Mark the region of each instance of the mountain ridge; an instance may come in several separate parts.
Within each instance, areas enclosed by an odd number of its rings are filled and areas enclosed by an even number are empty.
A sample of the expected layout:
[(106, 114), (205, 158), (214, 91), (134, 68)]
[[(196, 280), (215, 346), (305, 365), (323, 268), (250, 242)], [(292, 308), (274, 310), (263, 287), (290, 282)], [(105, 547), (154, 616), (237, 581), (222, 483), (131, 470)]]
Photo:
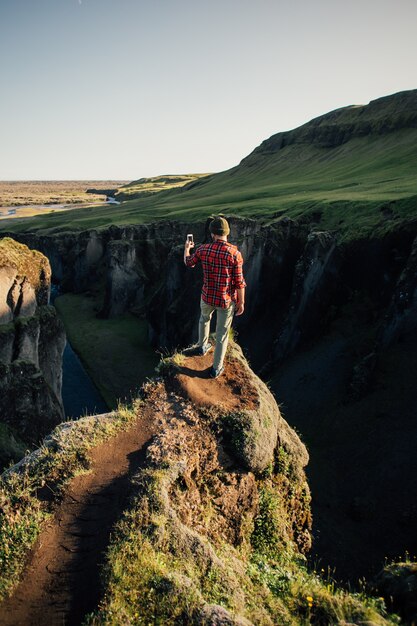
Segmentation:
[[(364, 136), (372, 134), (382, 134), (408, 127), (417, 128), (417, 90), (409, 90), (386, 96), (371, 101), (366, 105), (350, 105), (336, 109), (315, 118), (296, 128), (289, 131), (278, 132), (262, 142), (257, 148), (241, 161), (239, 165), (250, 163), (251, 157), (255, 155), (265, 155), (273, 153), (293, 143), (309, 143), (316, 144), (322, 147), (335, 147), (357, 136)], [(339, 132), (334, 132), (336, 128)]]

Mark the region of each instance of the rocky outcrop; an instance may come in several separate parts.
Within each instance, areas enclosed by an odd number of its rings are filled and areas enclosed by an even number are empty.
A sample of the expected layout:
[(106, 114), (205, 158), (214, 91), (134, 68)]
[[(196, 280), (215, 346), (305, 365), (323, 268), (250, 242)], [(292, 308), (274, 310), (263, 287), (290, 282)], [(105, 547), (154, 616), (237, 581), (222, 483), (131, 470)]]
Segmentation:
[[(304, 472), (307, 455), (304, 445), (282, 418), (271, 395), (249, 367), (237, 345), (232, 344), (226, 366), (227, 384), (208, 378), (211, 401), (195, 403), (189, 395), (178, 395), (178, 377), (186, 375), (180, 367), (193, 365), (188, 360), (180, 366), (176, 357), (162, 362), (158, 379), (146, 383), (133, 408), (61, 424), (38, 450), (2, 475), (0, 498), (4, 514), (0, 520), (9, 556), (1, 578), (3, 596), (22, 575), (24, 583), (2, 606), (3, 616), (22, 606), (27, 616), (35, 604), (39, 614), (39, 597), (53, 585), (64, 587), (65, 609), (58, 608), (60, 621), (80, 596), (78, 587), (61, 582), (74, 571), (74, 553), (94, 580), (96, 570), (95, 556), (85, 565), (85, 552), (96, 554), (96, 535), (86, 532), (85, 522), (96, 527), (96, 500), (98, 496), (129, 491), (130, 501), (118, 496), (118, 522), (112, 527), (100, 588), (99, 605), (88, 604), (89, 620), (97, 626), (114, 622), (135, 623), (139, 615), (148, 623), (239, 626), (296, 624), (315, 621), (328, 624), (362, 623), (384, 626), (395, 623), (368, 604), (364, 595), (342, 593), (316, 572), (309, 572), (305, 556), (311, 545), (310, 493)], [(256, 404), (266, 423), (254, 419), (251, 426), (253, 435), (268, 427), (275, 446), (264, 471), (251, 472), (238, 448), (230, 447), (223, 418), (237, 405), (246, 416)], [(35, 540), (59, 567), (48, 568), (48, 578), (33, 574), (45, 570), (35, 548), (33, 562), (37, 565), (23, 572), (23, 561)], [(52, 507), (56, 512), (37, 538), (37, 529), (21, 538), (21, 528), (33, 528)], [(113, 453), (123, 465), (123, 474), (109, 475), (108, 465)], [(25, 475), (25, 497), (15, 498), (15, 487), (21, 475)], [(42, 500), (41, 485), (55, 485), (49, 502)], [(68, 477), (87, 467), (93, 470), (77, 479), (68, 484)], [(131, 441), (140, 430), (146, 432), (139, 445)], [(64, 548), (69, 557), (55, 560)], [(114, 438), (113, 434), (121, 429), (129, 429)], [(90, 450), (105, 438), (106, 444)], [(28, 581), (31, 595), (24, 594)], [(269, 419), (271, 410), (277, 419)]]
[(397, 562), (386, 566), (376, 577), (373, 583), (374, 591), (385, 598), (390, 609), (394, 610), (400, 614), (404, 620), (404, 623), (412, 625), (417, 622), (417, 562)]
[(181, 356), (180, 365), (174, 366), (172, 376), (174, 385), (184, 397), (189, 398), (196, 406), (209, 407), (212, 419), (214, 414), (223, 431), (224, 444), (236, 460), (240, 461), (244, 468), (258, 475), (274, 464), (274, 454), (278, 446), (292, 459), (294, 476), (301, 476), (308, 461), (308, 455), (305, 447), (283, 418), (271, 392), (262, 380), (250, 368), (239, 345), (230, 339), (228, 347), (224, 373), (216, 382), (206, 377), (213, 357), (209, 353), (203, 357), (189, 357), (186, 349)]
[(10, 238), (2, 238), (0, 242), (0, 275), (2, 287), (0, 305), (1, 316), (0, 331), (0, 421), (14, 427), (20, 438), (29, 443), (35, 443), (65, 417), (61, 397), (62, 377), (62, 355), (65, 344), (65, 332), (61, 321), (57, 316), (55, 308), (49, 305), (51, 270), (48, 260), (41, 253), (34, 251)]
[(38, 306), (46, 305), (49, 300), (51, 272), (48, 260), (37, 251), (28, 249), (18, 244), (10, 238), (6, 237), (0, 240), (0, 324), (5, 324), (21, 317), (28, 317), (34, 314)]
[[(118, 550), (123, 550), (130, 532), (134, 533), (136, 566), (143, 572), (136, 596), (138, 609), (154, 615), (159, 623), (179, 622), (193, 624), (222, 624), (232, 626), (249, 626), (256, 623), (279, 624), (277, 606), (267, 587), (263, 587), (263, 597), (254, 609), (251, 596), (254, 586), (248, 571), (251, 557), (269, 546), (283, 559), (301, 558), (310, 546), (309, 492), (304, 473), (307, 454), (303, 444), (280, 416), (278, 407), (269, 393), (268, 404), (263, 403), (268, 392), (249, 368), (238, 346), (233, 345), (228, 360), (229, 375), (223, 389), (218, 380), (207, 381), (211, 386), (211, 402), (197, 404), (185, 393), (187, 386), (182, 387), (182, 395), (178, 395), (178, 376), (188, 375), (173, 361), (165, 361), (161, 370), (163, 378), (146, 384), (142, 391), (142, 412), (145, 417), (149, 411), (159, 422), (157, 433), (146, 449), (144, 467), (134, 477), (135, 496), (115, 539)], [(241, 375), (251, 387), (260, 416), (263, 410), (264, 426), (257, 419), (252, 422), (252, 434), (259, 433), (268, 424), (272, 441), (268, 452), (269, 470), (264, 474), (250, 471), (252, 451), (243, 452), (228, 447), (222, 419), (227, 413), (225, 406), (235, 402), (235, 386), (241, 384)], [(105, 623), (106, 614), (111, 614), (115, 588), (109, 564), (110, 579), (95, 624)], [(274, 522), (264, 499), (273, 499)], [(269, 569), (274, 565), (265, 558), (261, 566)], [(160, 561), (167, 564), (163, 572), (157, 568)], [(211, 584), (222, 591), (216, 596), (211, 589)], [(248, 399), (245, 395), (242, 399), (242, 415)], [(265, 411), (274, 411), (275, 418), (270, 420)], [(129, 613), (129, 600), (120, 611)], [(188, 370), (192, 364), (187, 358), (183, 363)], [(124, 589), (125, 581), (119, 578), (120, 588)], [(264, 539), (263, 532), (269, 532), (268, 539)]]

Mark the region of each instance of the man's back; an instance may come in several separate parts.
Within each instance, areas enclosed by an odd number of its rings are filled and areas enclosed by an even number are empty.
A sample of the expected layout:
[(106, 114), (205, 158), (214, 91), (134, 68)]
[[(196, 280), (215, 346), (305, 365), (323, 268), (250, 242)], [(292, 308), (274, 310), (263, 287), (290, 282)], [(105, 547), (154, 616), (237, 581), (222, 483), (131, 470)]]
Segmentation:
[(201, 245), (196, 250), (194, 254), (187, 258), (187, 266), (192, 267), (199, 261), (202, 263), (204, 278), (202, 290), (202, 297), (203, 301), (212, 306), (226, 308), (230, 305), (231, 301), (236, 301), (236, 289), (240, 288), (245, 285), (242, 270), (243, 259), (241, 254), (236, 246), (222, 240), (217, 240), (210, 243)]

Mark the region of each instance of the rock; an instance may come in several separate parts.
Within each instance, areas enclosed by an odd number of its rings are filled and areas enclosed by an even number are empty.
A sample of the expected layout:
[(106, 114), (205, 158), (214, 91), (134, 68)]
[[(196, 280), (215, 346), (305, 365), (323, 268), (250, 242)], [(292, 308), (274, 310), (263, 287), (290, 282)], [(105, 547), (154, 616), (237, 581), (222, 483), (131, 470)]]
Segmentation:
[(386, 319), (379, 336), (379, 343), (381, 348), (385, 348), (402, 334), (409, 332), (417, 328), (417, 236), (413, 243), (410, 254), (403, 270), (400, 275), (393, 294), (391, 304), (387, 312)]
[[(279, 523), (274, 528), (274, 539), (280, 548), (303, 558), (297, 539), (299, 533), (309, 534), (311, 526), (310, 503), (303, 490), (306, 483), (305, 474), (300, 466), (300, 474), (282, 475), (276, 466), (271, 467), (269, 478), (256, 476), (242, 467), (241, 462), (226, 450), (217, 415), (206, 406), (198, 406), (190, 399), (179, 396), (175, 390), (173, 375), (169, 368), (165, 366), (163, 379), (146, 384), (142, 391), (142, 411), (158, 418), (158, 432), (147, 447), (144, 467), (134, 478), (136, 519), (135, 532), (143, 535), (146, 546), (151, 546), (155, 563), (162, 562), (166, 563), (161, 589), (158, 582), (157, 593), (163, 593), (164, 598), (175, 589), (177, 600), (173, 606), (187, 606), (186, 623), (248, 626), (252, 623), (241, 615), (248, 615), (254, 623), (273, 624), (266, 604), (249, 608), (248, 596), (251, 592), (251, 584), (247, 585), (248, 569), (247, 550), (251, 551), (255, 521), (260, 519), (260, 495), (267, 486), (281, 504)], [(227, 608), (211, 601), (212, 591), (227, 599)], [(288, 457), (296, 467), (301, 458), (293, 458), (289, 452)], [(262, 509), (262, 519), (269, 518), (272, 513)], [(190, 618), (190, 606), (194, 610)], [(165, 616), (167, 624), (170, 618)]]
[(303, 253), (296, 266), (295, 271), (288, 315), (274, 347), (274, 360), (279, 362), (296, 348), (302, 340), (315, 334), (322, 325), (325, 318), (323, 313), (330, 303), (332, 292), (330, 284), (336, 282), (337, 265), (336, 258), (336, 238), (328, 232), (314, 232), (309, 235)]
[(0, 242), (0, 297), (0, 309), (2, 313), (0, 327), (0, 421), (13, 427), (20, 437), (27, 443), (36, 443), (56, 425), (64, 419), (64, 412), (61, 395), (62, 381), (62, 356), (66, 339), (63, 325), (57, 315), (55, 308), (48, 304), (50, 289), (51, 270), (48, 260), (40, 252), (31, 250), (25, 245), (4, 237)]
[(241, 349), (234, 341), (230, 339), (225, 364), (225, 372), (217, 379), (213, 380), (205, 377), (204, 373), (212, 355), (208, 354), (203, 357), (185, 357), (174, 373), (174, 381), (181, 394), (193, 401), (197, 405), (209, 407), (216, 414), (223, 427), (225, 440), (230, 451), (248, 470), (257, 473), (264, 471), (274, 460), (274, 452), (278, 446), (283, 448), (293, 460), (293, 470), (296, 475), (301, 475), (305, 466), (308, 462), (308, 455), (305, 447), (294, 432), (282, 417), (275, 399), (263, 381), (251, 370)]
[(207, 626), (253, 626), (252, 622), (240, 616), (234, 617), (224, 607), (213, 604), (207, 604), (196, 614), (195, 623), (196, 625)]
[(376, 502), (371, 499), (358, 496), (353, 499), (349, 511), (349, 513), (352, 519), (356, 521), (372, 520), (376, 514)]
[[(402, 307), (408, 302), (415, 274), (415, 254), (410, 255), (408, 271), (403, 267), (417, 229), (411, 224), (387, 236), (344, 243), (338, 242), (336, 234), (310, 230), (316, 226), (301, 218), (297, 221), (284, 217), (269, 225), (262, 225), (258, 220), (228, 216), (231, 227), (230, 240), (238, 245), (244, 257), (244, 271), (247, 283), (247, 304), (244, 316), (235, 318), (234, 325), (239, 334), (239, 342), (248, 350), (257, 369), (265, 374), (309, 341), (316, 339), (329, 329), (329, 324), (349, 301), (352, 294), (369, 292), (375, 303), (374, 311), (385, 308), (403, 268), (406, 276), (398, 285), (398, 297)], [(202, 277), (201, 268), (187, 269), (183, 263), (183, 242), (191, 224), (168, 220), (155, 223), (126, 226), (115, 226), (79, 232), (67, 232), (50, 234), (20, 233), (15, 235), (20, 241), (43, 252), (50, 260), (55, 280), (60, 282), (61, 292), (95, 290), (104, 283), (104, 303), (98, 317), (115, 317), (128, 311), (147, 318), (150, 341), (155, 348), (171, 350), (192, 343), (197, 334)], [(408, 304), (401, 314), (394, 306), (393, 315), (389, 314), (385, 333), (391, 336), (400, 323), (405, 330), (414, 326), (413, 305)], [(200, 221), (191, 226), (197, 245), (209, 240), (208, 223)]]
[(0, 241), (0, 324), (4, 324), (20, 317), (27, 317), (34, 314), (37, 307), (49, 303), (51, 270), (47, 259), (37, 251), (31, 250), (26, 246), (15, 241), (9, 237), (2, 237)]
[(358, 364), (354, 366), (351, 379), (349, 386), (353, 397), (357, 399), (363, 396), (369, 389), (372, 381), (372, 377), (377, 363), (377, 356), (376, 352), (372, 352), (362, 359)]
[(417, 622), (417, 562), (399, 562), (386, 566), (375, 578), (373, 585), (375, 592), (384, 597), (389, 608), (399, 613), (407, 623), (413, 624)]

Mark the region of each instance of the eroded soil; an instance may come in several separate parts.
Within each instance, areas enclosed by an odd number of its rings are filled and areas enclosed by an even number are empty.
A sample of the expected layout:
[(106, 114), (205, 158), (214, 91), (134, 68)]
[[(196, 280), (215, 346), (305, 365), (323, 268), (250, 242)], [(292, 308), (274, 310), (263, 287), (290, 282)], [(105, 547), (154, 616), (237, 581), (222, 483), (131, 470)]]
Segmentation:
[(178, 369), (177, 379), (181, 395), (188, 398), (197, 406), (220, 406), (229, 411), (235, 411), (241, 409), (249, 410), (255, 408), (258, 394), (248, 373), (244, 368), (240, 367), (235, 359), (229, 357), (225, 361), (225, 369), (222, 375), (215, 379), (210, 378), (209, 372), (213, 362), (213, 351), (203, 356), (186, 357), (183, 363)]

